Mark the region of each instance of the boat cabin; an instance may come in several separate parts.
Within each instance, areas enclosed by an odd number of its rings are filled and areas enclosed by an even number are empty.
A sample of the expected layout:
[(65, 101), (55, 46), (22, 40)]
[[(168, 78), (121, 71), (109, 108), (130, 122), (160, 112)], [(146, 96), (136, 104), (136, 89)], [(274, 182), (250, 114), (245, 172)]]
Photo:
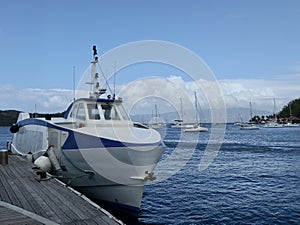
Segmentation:
[(108, 124), (119, 122), (123, 122), (127, 121), (127, 124), (130, 120), (130, 119), (124, 108), (122, 104), (122, 100), (110, 99), (96, 99), (87, 98), (83, 99), (79, 99), (70, 105), (65, 115), (65, 119), (75, 122), (79, 129), (80, 128), (92, 123), (95, 124), (95, 123)]

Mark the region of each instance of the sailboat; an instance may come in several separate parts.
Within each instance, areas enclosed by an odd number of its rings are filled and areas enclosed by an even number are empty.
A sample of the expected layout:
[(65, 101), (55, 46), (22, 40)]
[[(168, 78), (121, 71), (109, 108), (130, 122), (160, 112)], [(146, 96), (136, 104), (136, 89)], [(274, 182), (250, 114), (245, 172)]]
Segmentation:
[(289, 109), (290, 115), (289, 120), (288, 120), (286, 124), (284, 124), (284, 127), (299, 127), (299, 124), (295, 123), (291, 123), (293, 122), (290, 120), (291, 117), (292, 119), (292, 113), (291, 104), (289, 104)]
[(183, 129), (188, 128), (192, 128), (193, 126), (194, 125), (184, 123), (183, 118), (183, 109), (182, 100), (180, 97), (181, 117), (180, 119), (176, 119), (174, 124), (171, 125), (171, 128), (179, 128)]
[(188, 127), (184, 129), (184, 132), (207, 132), (208, 130), (208, 128), (202, 127), (198, 121), (198, 112), (197, 107), (198, 109), (198, 104), (196, 92), (194, 93), (195, 95), (195, 116), (196, 124), (192, 125), (192, 127)]
[(272, 121), (267, 121), (267, 122), (264, 126), (264, 128), (282, 128), (283, 126), (283, 124), (279, 124), (277, 121), (277, 117), (275, 111), (276, 113), (276, 101), (274, 97), (274, 105), (273, 114), (275, 115), (274, 119), (270, 120)]
[(160, 135), (157, 131), (135, 122), (131, 121), (123, 106), (121, 98), (116, 98), (114, 93), (105, 97), (100, 96), (106, 93), (106, 89), (100, 88), (97, 69), (101, 68), (98, 60), (96, 46), (93, 46), (93, 60), (91, 64), (91, 90), (88, 98), (80, 98), (75, 100), (69, 105), (63, 118), (56, 119), (46, 118), (30, 118), (29, 113), (20, 113), (16, 124), (9, 129), (14, 133), (11, 145), (12, 152), (17, 154), (26, 155), (30, 153), (37, 164), (42, 168), (45, 163), (37, 162), (46, 162), (51, 165), (47, 170), (69, 185), (73, 187), (90, 198), (107, 206), (113, 207), (136, 215), (140, 209), (145, 182), (155, 179), (153, 171), (165, 148)]
[(162, 122), (160, 116), (159, 118), (157, 106), (155, 103), (155, 114), (154, 123), (152, 120), (151, 123), (150, 122), (149, 127), (154, 128), (152, 129), (157, 129), (166, 127), (166, 124)]
[[(256, 125), (252, 123), (243, 123), (241, 124), (240, 125), (240, 129), (243, 130), (258, 130), (260, 129), (259, 126)], [(250, 100), (249, 104), (250, 112), (250, 118), (252, 119), (253, 117), (252, 104)]]

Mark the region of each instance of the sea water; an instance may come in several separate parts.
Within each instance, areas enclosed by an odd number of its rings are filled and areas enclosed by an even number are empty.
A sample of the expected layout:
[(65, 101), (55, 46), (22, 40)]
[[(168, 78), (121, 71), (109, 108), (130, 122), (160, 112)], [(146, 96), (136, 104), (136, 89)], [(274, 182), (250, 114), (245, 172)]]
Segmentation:
[[(172, 155), (179, 152), (183, 157), (175, 157), (176, 161), (174, 165), (175, 171), (169, 167), (170, 176), (157, 182), (150, 182), (146, 185), (142, 203), (141, 215), (136, 219), (126, 220), (126, 224), (264, 224), (300, 224), (300, 127), (282, 128), (262, 128), (258, 130), (241, 130), (235, 126), (228, 123), (224, 139), (216, 157), (205, 171), (199, 171), (199, 164), (203, 156), (210, 137), (210, 132), (200, 133), (185, 133), (178, 129), (169, 128), (160, 130), (167, 148), (160, 162), (168, 161)], [(6, 142), (12, 138), (8, 127), (0, 127), (0, 149), (6, 148)], [(155, 171), (159, 176), (161, 171)]]

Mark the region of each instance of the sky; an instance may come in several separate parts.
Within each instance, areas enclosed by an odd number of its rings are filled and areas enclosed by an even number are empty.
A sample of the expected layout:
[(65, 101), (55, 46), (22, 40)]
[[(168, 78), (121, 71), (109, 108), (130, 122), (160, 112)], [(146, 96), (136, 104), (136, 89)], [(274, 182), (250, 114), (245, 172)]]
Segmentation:
[[(124, 1), (118, 0), (105, 1), (99, 0), (25, 0), (1, 1), (0, 14), (0, 110), (13, 109), (24, 111), (56, 112), (64, 110), (72, 99), (73, 75), (75, 73), (75, 85), (79, 84), (82, 76), (88, 67), (92, 58), (92, 45), (97, 45), (99, 55), (126, 44), (145, 40), (158, 40), (173, 43), (188, 49), (201, 58), (213, 73), (221, 88), (226, 106), (230, 108), (236, 107), (245, 108), (249, 106), (249, 101), (253, 101), (253, 108), (273, 112), (273, 99), (276, 99), (278, 110), (291, 100), (300, 97), (300, 30), (299, 26), (300, 16), (300, 0), (281, 1), (277, 0), (193, 0), (182, 1), (176, 0), (153, 1), (137, 0)], [(137, 80), (152, 77), (162, 77), (185, 87), (192, 102), (195, 81), (179, 69), (157, 63), (145, 63), (122, 69), (117, 75), (117, 87), (121, 88)], [(139, 94), (141, 87), (135, 86), (133, 93)], [(115, 68), (104, 68), (105, 73), (111, 73)], [(170, 95), (174, 93), (170, 90)]]

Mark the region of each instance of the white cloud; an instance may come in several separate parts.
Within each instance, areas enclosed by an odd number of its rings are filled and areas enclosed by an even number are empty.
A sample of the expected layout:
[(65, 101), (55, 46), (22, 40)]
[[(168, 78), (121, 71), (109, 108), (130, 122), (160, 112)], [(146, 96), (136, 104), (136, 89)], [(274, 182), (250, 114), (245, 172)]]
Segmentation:
[(65, 110), (70, 103), (72, 99), (72, 90), (56, 89), (21, 89), (14, 87), (10, 85), (0, 87), (0, 100), (1, 98), (0, 107), (2, 110), (7, 109), (14, 109), (27, 112), (34, 112), (36, 107), (37, 112), (61, 112)]
[[(117, 94), (120, 94), (129, 110), (133, 110), (136, 112), (146, 113), (150, 114), (154, 108), (154, 104), (158, 103), (160, 113), (175, 111), (180, 112), (180, 97), (187, 112), (194, 107), (194, 92), (197, 91), (198, 99), (202, 109), (208, 108), (218, 105), (220, 101), (219, 97), (210, 97), (215, 95), (219, 85), (223, 94), (223, 97), (227, 108), (248, 108), (251, 100), (254, 111), (257, 109), (267, 111), (271, 113), (274, 111), (273, 99), (276, 98), (276, 110), (278, 111), (291, 100), (300, 97), (300, 74), (297, 75), (287, 75), (279, 77), (275, 79), (251, 79), (219, 80), (217, 84), (211, 81), (203, 80), (185, 82), (181, 77), (172, 75), (167, 78), (155, 77), (150, 77), (134, 81), (128, 84), (117, 86)], [(12, 86), (7, 85), (0, 87), (0, 109), (15, 109), (23, 111), (33, 112), (36, 104), (37, 112), (60, 112), (66, 109), (72, 99), (73, 90), (53, 89), (46, 90), (44, 89), (18, 89)]]

